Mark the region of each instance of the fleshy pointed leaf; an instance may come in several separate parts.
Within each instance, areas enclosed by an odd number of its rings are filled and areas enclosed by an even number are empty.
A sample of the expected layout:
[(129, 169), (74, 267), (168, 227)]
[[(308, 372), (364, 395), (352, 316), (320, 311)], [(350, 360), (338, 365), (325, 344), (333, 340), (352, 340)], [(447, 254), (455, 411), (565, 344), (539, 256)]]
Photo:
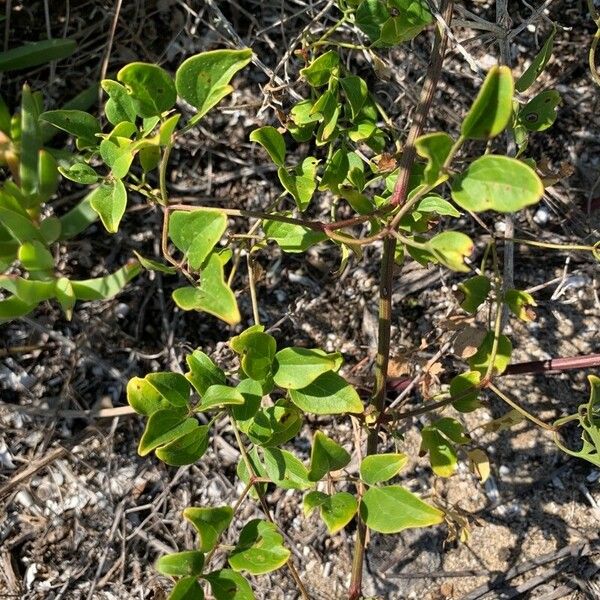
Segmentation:
[(196, 310), (210, 313), (231, 325), (237, 324), (241, 319), (234, 293), (224, 280), (223, 261), (217, 254), (211, 254), (202, 273), (201, 284), (199, 288), (187, 286), (173, 291), (173, 298), (176, 304), (184, 310)]
[(211, 584), (211, 590), (215, 600), (256, 600), (251, 587), (247, 580), (241, 575), (230, 569), (221, 569), (205, 575), (204, 578)]
[(207, 553), (214, 549), (222, 533), (228, 529), (233, 517), (233, 509), (229, 506), (223, 506), (219, 507), (188, 507), (184, 509), (183, 514), (184, 518), (191, 522), (197, 531), (200, 538), (200, 542), (199, 549), (203, 552)]
[(203, 396), (209, 387), (213, 385), (223, 385), (226, 381), (225, 373), (201, 350), (197, 349), (192, 354), (187, 356), (186, 360), (189, 370), (185, 375), (200, 396)]
[(382, 533), (396, 533), (408, 528), (420, 528), (442, 523), (444, 515), (440, 510), (424, 502), (419, 498), (401, 486), (388, 486), (384, 487), (371, 487), (362, 497), (360, 508), (361, 516), (369, 528)]
[(65, 58), (73, 54), (77, 46), (75, 40), (67, 38), (56, 38), (35, 42), (31, 42), (26, 44), (0, 53), (0, 72), (4, 72), (29, 68), (55, 61)]
[(299, 389), (304, 388), (327, 371), (336, 370), (341, 366), (341, 357), (339, 353), (327, 354), (321, 350), (296, 347), (288, 347), (278, 352), (275, 356), (276, 363), (275, 372), (273, 377), (276, 385), (285, 389)]
[(167, 600), (204, 600), (204, 595), (203, 591), (195, 577), (185, 577), (178, 581), (169, 595)]
[(303, 411), (318, 414), (361, 413), (364, 408), (357, 391), (339, 375), (331, 370), (321, 375), (305, 388), (299, 389), (291, 389), (289, 392), (291, 400)]
[(536, 80), (543, 71), (551, 57), (553, 49), (553, 45), (556, 32), (556, 26), (553, 26), (553, 30), (544, 43), (539, 53), (534, 58), (529, 66), (518, 79), (515, 86), (516, 90), (521, 93), (527, 90)]
[(403, 469), (409, 459), (405, 454), (399, 453), (387, 453), (385, 454), (371, 455), (364, 458), (361, 463), (360, 468), (360, 475), (362, 480), (369, 485), (374, 485), (388, 480), (395, 476)]
[(224, 233), (227, 225), (226, 215), (220, 211), (198, 211), (192, 212), (176, 211), (169, 217), (169, 236), (177, 248), (183, 252), (191, 268), (195, 270), (200, 269), (207, 258)]
[(505, 66), (495, 66), (490, 69), (478, 94), (470, 110), (462, 123), (461, 132), (462, 136), (468, 139), (486, 139), (494, 137), (503, 131), (508, 124), (512, 115), (512, 101), (514, 90), (514, 84), (512, 74), (509, 68)]
[(164, 398), (173, 406), (178, 407), (186, 407), (189, 399), (190, 388), (188, 381), (184, 376), (179, 373), (169, 372), (159, 372), (146, 375), (145, 380)]
[(216, 50), (199, 54), (191, 57), (184, 61), (177, 70), (175, 80), (178, 95), (198, 110), (197, 115), (193, 118), (197, 120), (203, 116), (223, 98), (233, 90), (229, 83), (233, 76), (250, 62), (252, 55), (252, 50), (248, 48), (240, 50)]
[(208, 425), (199, 425), (188, 432), (181, 436), (174, 439), (161, 447), (156, 448), (155, 453), (158, 458), (165, 463), (172, 466), (181, 466), (193, 464), (199, 460), (207, 450), (209, 442), (209, 433), (210, 429)]
[(127, 202), (127, 193), (124, 184), (120, 179), (117, 179), (108, 184), (102, 184), (93, 191), (89, 198), (90, 204), (99, 216), (104, 226), (109, 233), (116, 233), (126, 208)]
[(264, 220), (263, 227), (267, 239), (274, 240), (284, 252), (291, 253), (298, 253), (306, 251), (308, 248), (327, 239), (326, 234), (308, 228), (301, 225), (298, 225), (276, 221), (272, 221)]
[(134, 62), (128, 64), (117, 73), (117, 80), (124, 84), (133, 101), (136, 112), (143, 118), (157, 116), (173, 107), (176, 101), (177, 94), (174, 83), (170, 75), (163, 69), (157, 65), (139, 62)]
[(198, 427), (198, 421), (193, 418), (186, 418), (187, 411), (184, 409), (169, 409), (154, 412), (148, 419), (145, 430), (140, 440), (138, 448), (138, 452), (141, 456), (145, 456), (154, 449), (169, 443), (185, 435)]
[(332, 471), (336, 471), (343, 468), (350, 462), (351, 456), (344, 448), (321, 432), (317, 431), (314, 437), (311, 452), (310, 469), (308, 476), (309, 481), (318, 481), (328, 473)]
[(238, 544), (229, 556), (228, 560), (231, 567), (236, 571), (245, 571), (254, 575), (264, 574), (281, 568), (288, 560), (291, 552), (283, 546), (283, 538), (274, 524), (259, 519), (255, 519), (246, 524), (240, 533)]
[(279, 179), (286, 191), (293, 196), (300, 211), (306, 210), (317, 187), (316, 174), (317, 165), (319, 161), (313, 157), (306, 157), (303, 161), (291, 174), (284, 168), (280, 167), (278, 171)]
[(156, 561), (155, 566), (156, 570), (163, 575), (180, 577), (193, 576), (198, 576), (202, 574), (202, 569), (204, 565), (204, 554), (196, 550), (194, 551), (187, 551), (166, 555), (161, 557)]
[(250, 140), (258, 143), (266, 150), (274, 164), (280, 167), (283, 167), (285, 161), (286, 151), (286, 146), (285, 141), (282, 135), (275, 127), (269, 126), (265, 126), (253, 131), (250, 135)]
[(524, 163), (511, 157), (491, 155), (484, 155), (472, 163), (465, 172), (455, 179), (452, 184), (452, 198), (462, 208), (475, 212), (494, 210), (498, 212), (515, 212), (538, 202), (542, 197), (544, 190), (543, 183), (533, 169)]

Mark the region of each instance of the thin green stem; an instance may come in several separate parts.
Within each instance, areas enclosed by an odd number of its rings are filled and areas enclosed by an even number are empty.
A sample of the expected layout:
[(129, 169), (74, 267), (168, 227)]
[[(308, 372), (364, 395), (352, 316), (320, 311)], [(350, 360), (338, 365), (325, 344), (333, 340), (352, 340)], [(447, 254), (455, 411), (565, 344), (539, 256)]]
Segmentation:
[(568, 251), (585, 251), (594, 252), (597, 248), (593, 245), (560, 244), (556, 243), (535, 241), (521, 238), (510, 238), (511, 241), (531, 246), (552, 249), (556, 249)]
[[(234, 418), (230, 412), (229, 417), (239, 450), (258, 498), (266, 518), (279, 529), (272, 516), (263, 494), (257, 482), (259, 478), (255, 472), (249, 458), (238, 428)], [(311, 600), (295, 567), (292, 562), (290, 557), (286, 565), (299, 590), (301, 595), (304, 600)]]
[(166, 176), (168, 163), (173, 146), (173, 142), (171, 142), (165, 146), (159, 167), (159, 182), (160, 196), (161, 200), (160, 203), (164, 206), (169, 206), (169, 200), (166, 182)]
[(260, 318), (258, 304), (255, 281), (254, 270), (254, 262), (250, 251), (247, 252), (246, 258), (249, 282), (251, 300), (253, 315), (254, 324), (259, 326), (260, 322)]
[(512, 399), (490, 382), (487, 384), (487, 388), (494, 392), (498, 396), (506, 403), (522, 415), (527, 419), (541, 428), (548, 431), (555, 431), (556, 429), (554, 426), (550, 425), (539, 419), (524, 408)]

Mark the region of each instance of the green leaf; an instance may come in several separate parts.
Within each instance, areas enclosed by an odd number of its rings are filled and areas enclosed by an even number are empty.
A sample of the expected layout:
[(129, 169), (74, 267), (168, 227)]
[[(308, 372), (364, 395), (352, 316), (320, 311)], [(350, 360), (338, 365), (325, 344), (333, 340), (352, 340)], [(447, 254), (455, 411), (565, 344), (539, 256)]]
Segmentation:
[(36, 101), (36, 95), (32, 94), (28, 85), (24, 85), (22, 90), (21, 111), (21, 142), (20, 163), (19, 167), (21, 191), (26, 195), (36, 193), (39, 185), (38, 178), (38, 156), (42, 145), (39, 127), (39, 107)]
[(267, 447), (263, 449), (264, 459), (264, 465), (267, 477), (277, 486), (284, 489), (294, 489), (303, 490), (314, 486), (308, 478), (308, 470), (300, 460), (290, 452), (271, 447)]
[(216, 385), (220, 385), (225, 384), (226, 380), (224, 372), (218, 367), (214, 363), (205, 353), (198, 349), (191, 354), (187, 356), (186, 360), (189, 370), (185, 375), (200, 396), (204, 395), (209, 387)]
[(355, 75), (351, 75), (341, 79), (340, 82), (350, 106), (352, 119), (356, 120), (363, 107), (368, 96), (368, 87), (366, 82), (361, 78)]
[(34, 306), (45, 300), (52, 298), (55, 294), (55, 283), (53, 280), (49, 281), (42, 281), (27, 279), (12, 275), (0, 275), (0, 289), (4, 289), (18, 297), (22, 301), (30, 305)]
[(355, 13), (355, 23), (368, 37), (373, 43), (378, 41), (381, 35), (381, 28), (390, 16), (385, 4), (380, 0), (363, 0), (359, 5)]
[(340, 492), (330, 496), (322, 492), (316, 491), (312, 491), (307, 494), (303, 501), (303, 509), (305, 516), (309, 516), (315, 508), (319, 508), (321, 516), (329, 532), (333, 534), (344, 528), (352, 519), (358, 510), (358, 503), (356, 499), (352, 494), (345, 492)]
[(319, 161), (313, 157), (308, 157), (291, 173), (281, 166), (278, 170), (278, 176), (284, 188), (293, 196), (300, 211), (306, 210), (317, 186), (316, 177), (317, 166)]
[(40, 233), (43, 239), (46, 244), (52, 244), (60, 238), (62, 232), (61, 221), (54, 216), (50, 216), (40, 221)]
[(138, 154), (138, 158), (141, 166), (144, 172), (148, 173), (154, 170), (159, 165), (161, 157), (160, 148), (156, 145), (151, 146), (142, 147)]
[(122, 122), (128, 122), (135, 123), (137, 116), (136, 108), (132, 97), (124, 86), (117, 82), (109, 79), (101, 80), (102, 89), (110, 96), (104, 106), (106, 117), (111, 124), (116, 125)]
[(249, 377), (255, 380), (261, 381), (270, 375), (272, 365), (276, 351), (276, 342), (274, 337), (268, 334), (264, 333), (264, 327), (260, 326), (254, 326), (243, 332), (238, 336), (233, 337), (230, 341), (230, 345), (235, 352), (241, 355), (241, 365), (244, 373)]
[(199, 460), (207, 450), (209, 441), (209, 429), (208, 424), (196, 427), (189, 432), (156, 449), (155, 454), (162, 461), (171, 466), (183, 466), (193, 464)]
[(60, 239), (67, 240), (74, 237), (85, 230), (91, 224), (98, 220), (98, 215), (91, 205), (90, 199), (94, 192), (92, 191), (83, 198), (76, 206), (60, 217)]
[(360, 514), (368, 527), (381, 533), (397, 533), (408, 528), (420, 528), (442, 523), (444, 515), (440, 510), (424, 502), (416, 496), (401, 486), (388, 486), (384, 487), (372, 487), (363, 495), (360, 507)]
[(418, 155), (428, 160), (424, 173), (424, 182), (430, 185), (439, 184), (448, 178), (447, 174), (441, 173), (442, 166), (449, 155), (454, 143), (453, 139), (447, 134), (442, 132), (437, 132), (423, 135), (416, 139), (415, 145)]
[(231, 410), (234, 417), (238, 422), (238, 426), (245, 431), (247, 430), (246, 423), (256, 415), (261, 405), (263, 394), (263, 390), (261, 382), (251, 379), (244, 379), (238, 384), (237, 388), (244, 398), (244, 404), (240, 406), (233, 406)]
[(374, 45), (386, 47), (393, 46), (414, 39), (432, 20), (432, 16), (428, 10), (426, 2), (419, 0), (389, 0), (388, 4), (391, 16), (382, 25), (379, 38)]
[(240, 392), (236, 389), (225, 385), (217, 384), (215, 385), (211, 385), (205, 392), (202, 398), (201, 404), (197, 406), (197, 410), (203, 411), (230, 405), (240, 405), (244, 404), (244, 398)]
[(314, 60), (306, 67), (300, 70), (300, 75), (313, 87), (320, 87), (326, 85), (329, 81), (330, 77), (336, 73), (340, 63), (340, 58), (337, 52), (333, 50), (329, 50)]
[(100, 176), (98, 174), (92, 167), (85, 163), (81, 162), (76, 162), (76, 163), (68, 165), (68, 167), (58, 167), (59, 172), (66, 178), (79, 184), (87, 185), (96, 183), (100, 180)]
[[(115, 135), (111, 135), (111, 137), (103, 140), (100, 144), (100, 154), (105, 163), (110, 167), (112, 176), (118, 179), (124, 178), (127, 174), (133, 161), (135, 145), (129, 138)], [(128, 123), (123, 121), (119, 126)]]
[(175, 553), (163, 556), (158, 559), (155, 564), (155, 569), (163, 575), (179, 577), (194, 576), (201, 576), (204, 563), (204, 554), (199, 551), (198, 550)]
[(159, 133), (159, 141), (160, 145), (168, 145), (172, 140), (174, 132), (182, 114), (176, 113), (163, 122), (160, 126)]
[(4, 72), (29, 68), (55, 61), (68, 57), (74, 52), (77, 46), (76, 41), (68, 38), (58, 38), (29, 43), (0, 53), (0, 72)]
[(554, 24), (553, 27), (552, 32), (546, 40), (540, 51), (535, 57), (527, 69), (523, 73), (517, 81), (515, 87), (518, 92), (524, 92), (534, 83), (545, 68), (552, 55), (554, 39), (556, 32), (556, 27)]
[(22, 244), (31, 241), (42, 241), (41, 232), (33, 224), (31, 220), (19, 213), (4, 207), (0, 206), (0, 223), (12, 236), (15, 240)]
[(184, 310), (194, 310), (207, 312), (221, 319), (231, 325), (237, 324), (241, 318), (235, 297), (232, 291), (225, 281), (222, 258), (218, 255), (213, 253), (209, 258), (202, 272), (202, 278), (200, 288), (192, 287), (179, 288), (173, 292), (173, 298), (176, 304)]
[(271, 159), (277, 166), (281, 167), (285, 164), (286, 148), (285, 140), (282, 135), (275, 127), (269, 126), (265, 126), (253, 131), (250, 135), (250, 140), (259, 143), (268, 153)]
[(52, 255), (48, 250), (45, 245), (38, 241), (28, 242), (21, 245), (18, 252), (18, 258), (24, 268), (30, 271), (47, 271), (51, 275), (54, 268), (54, 259)]
[(40, 119), (72, 135), (81, 140), (84, 145), (93, 147), (97, 145), (99, 140), (95, 135), (101, 133), (101, 129), (100, 124), (96, 118), (88, 113), (80, 110), (54, 110), (45, 112), (40, 115)]
[(167, 274), (173, 274), (177, 273), (177, 268), (169, 266), (161, 262), (150, 259), (143, 256), (136, 251), (133, 251), (136, 257), (144, 269), (151, 271), (159, 272)]
[(241, 575), (229, 569), (221, 569), (203, 576), (211, 584), (211, 590), (215, 600), (256, 600), (251, 587), (247, 580)]
[(240, 50), (217, 50), (205, 52), (189, 58), (180, 65), (176, 72), (175, 83), (178, 95), (198, 110), (193, 120), (198, 120), (234, 89), (228, 84), (233, 76), (250, 62), (252, 55), (252, 50), (247, 48)]
[(326, 164), (319, 187), (320, 190), (328, 189), (336, 193), (338, 186), (344, 182), (348, 174), (349, 168), (348, 152), (340, 148), (333, 155)]
[(460, 232), (452, 231), (446, 231), (435, 236), (429, 241), (428, 246), (430, 250), (436, 258), (440, 262), (452, 270), (462, 272), (469, 272), (469, 267), (465, 264), (464, 259), (470, 256), (474, 250), (474, 244), (468, 236)]
[(306, 251), (308, 248), (327, 239), (326, 234), (313, 230), (301, 225), (297, 225), (276, 221), (265, 220), (263, 223), (263, 229), (267, 238), (276, 242), (284, 252), (291, 253), (298, 253)]
[(475, 212), (490, 210), (501, 212), (515, 212), (538, 202), (542, 197), (544, 190), (543, 183), (533, 169), (524, 163), (511, 157), (491, 155), (484, 155), (473, 162), (462, 175), (458, 176), (452, 183), (452, 198), (462, 208)]
[(529, 322), (534, 320), (536, 316), (531, 307), (537, 305), (532, 295), (527, 292), (511, 289), (506, 291), (504, 297), (504, 301), (512, 313), (520, 319), (526, 322)]
[(514, 91), (514, 84), (512, 74), (509, 68), (505, 66), (495, 66), (490, 69), (482, 86), (470, 110), (463, 121), (461, 128), (461, 135), (467, 139), (486, 139), (494, 137), (503, 131), (509, 123), (512, 115), (512, 102)]
[(38, 184), (38, 202), (45, 202), (53, 196), (57, 191), (60, 179), (59, 174), (57, 161), (51, 153), (44, 149), (40, 149), (38, 153), (38, 172), (37, 176)]
[(448, 417), (444, 417), (435, 421), (432, 425), (434, 427), (442, 433), (446, 438), (455, 443), (463, 445), (471, 442), (471, 438), (465, 434), (463, 425), (456, 419)]
[(245, 571), (254, 575), (264, 574), (278, 569), (286, 563), (290, 556), (290, 551), (283, 546), (283, 538), (279, 533), (275, 524), (258, 519), (254, 519), (247, 523), (240, 533), (239, 540), (236, 546), (229, 556), (228, 561), (231, 567), (236, 571)]
[(173, 107), (176, 101), (177, 94), (174, 83), (170, 75), (162, 68), (153, 64), (138, 62), (133, 62), (122, 68), (117, 75), (117, 79), (124, 84), (133, 101), (136, 113), (144, 118), (157, 116)]
[[(469, 363), (471, 370), (480, 372), (482, 375), (486, 375), (492, 356), (492, 352), (494, 341), (494, 332), (491, 331), (487, 333), (476, 354), (469, 359)], [(512, 351), (512, 344), (510, 340), (507, 336), (500, 334), (498, 339), (497, 350), (495, 357), (492, 375), (499, 375), (503, 373), (510, 362)]]
[(56, 298), (60, 305), (67, 319), (71, 320), (76, 299), (72, 284), (66, 277), (61, 277), (56, 280), (55, 290)]
[(450, 202), (437, 195), (432, 194), (422, 199), (417, 206), (416, 211), (422, 213), (436, 213), (443, 216), (450, 216), (458, 218), (461, 214)]
[(458, 464), (458, 458), (455, 450), (452, 444), (434, 427), (430, 426), (425, 426), (421, 432), (422, 439), (421, 446), (421, 455), (429, 451), (429, 457), (432, 469), (435, 474), (441, 477), (450, 477), (456, 471)]
[(189, 381), (184, 376), (179, 373), (167, 372), (160, 372), (147, 374), (145, 380), (164, 398), (173, 406), (178, 407), (186, 407), (188, 403), (190, 391)]
[(106, 230), (110, 233), (116, 233), (126, 208), (127, 202), (127, 193), (124, 184), (119, 178), (108, 184), (102, 184), (95, 189), (90, 195), (89, 200), (91, 206), (99, 216)]
[(2, 323), (25, 315), (31, 312), (38, 303), (29, 303), (24, 301), (16, 296), (12, 296), (4, 300), (0, 300), (0, 323)]
[(297, 389), (304, 388), (325, 372), (338, 369), (341, 365), (341, 355), (337, 353), (327, 354), (321, 350), (296, 347), (289, 347), (280, 351), (275, 355), (276, 365), (273, 377), (276, 385), (285, 389)]
[(321, 375), (305, 388), (299, 389), (290, 389), (289, 394), (291, 399), (302, 411), (319, 414), (362, 413), (364, 408), (357, 391), (339, 375), (331, 370)]
[(459, 303), (462, 309), (469, 313), (474, 314), (478, 311), (479, 307), (485, 302), (491, 290), (491, 282), (487, 276), (479, 275), (468, 279), (457, 285), (464, 298)]
[(177, 248), (182, 251), (191, 268), (195, 270), (200, 269), (213, 249), (224, 233), (227, 226), (227, 216), (219, 210), (202, 211), (191, 212), (176, 211), (171, 214), (169, 220), (169, 236)]
[(366, 456), (362, 461), (360, 467), (360, 474), (361, 478), (366, 484), (371, 485), (387, 481), (399, 473), (404, 467), (408, 460), (407, 454), (399, 453), (387, 453), (383, 454)]
[(106, 276), (85, 280), (76, 281), (71, 280), (72, 287), (77, 299), (85, 301), (102, 300), (110, 299), (121, 291), (129, 281), (139, 274), (141, 268), (138, 262), (131, 262), (115, 272)]
[(128, 381), (126, 390), (128, 404), (139, 414), (149, 416), (157, 411), (172, 408), (172, 404), (153, 386), (145, 379), (138, 377), (134, 377)]
[(351, 458), (350, 454), (341, 446), (336, 442), (328, 437), (320, 431), (316, 431), (313, 441), (311, 452), (310, 467), (308, 474), (309, 481), (318, 481), (324, 477), (327, 473), (341, 469), (349, 463)]
[(153, 450), (185, 435), (198, 427), (198, 421), (194, 418), (186, 418), (187, 412), (185, 408), (177, 409), (170, 408), (166, 410), (159, 410), (153, 413), (148, 419), (145, 430), (140, 440), (137, 453), (141, 456), (145, 456)]
[(555, 122), (557, 115), (557, 107), (561, 100), (560, 94), (554, 90), (547, 90), (537, 95), (522, 108), (518, 111), (518, 122), (524, 126), (528, 131), (543, 131), (549, 128)]
[(254, 416), (246, 432), (249, 438), (256, 444), (262, 446), (280, 446), (294, 437), (300, 430), (302, 426), (302, 414), (295, 406), (286, 404), (285, 400), (279, 400), (275, 405), (264, 409), (260, 409)]
[(453, 378), (450, 384), (450, 394), (453, 400), (452, 404), (455, 409), (460, 412), (471, 412), (481, 406), (479, 399), (479, 386), (481, 379), (481, 373), (477, 371), (469, 371), (460, 374)]
[(199, 549), (206, 554), (215, 548), (222, 533), (226, 531), (232, 520), (234, 515), (233, 510), (230, 506), (222, 506), (218, 507), (188, 507), (184, 509), (183, 514), (184, 518), (191, 522), (198, 533), (200, 540)]
[(203, 591), (195, 577), (187, 577), (179, 580), (169, 595), (167, 600), (204, 600), (204, 595)]

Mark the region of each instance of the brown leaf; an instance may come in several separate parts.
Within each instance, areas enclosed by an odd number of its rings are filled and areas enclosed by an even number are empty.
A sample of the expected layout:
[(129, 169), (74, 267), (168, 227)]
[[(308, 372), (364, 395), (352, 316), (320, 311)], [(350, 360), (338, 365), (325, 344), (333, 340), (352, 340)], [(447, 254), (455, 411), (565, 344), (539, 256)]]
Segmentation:
[(464, 359), (467, 359), (476, 354), (478, 348), (481, 344), (487, 332), (485, 329), (468, 325), (463, 328), (458, 334), (454, 341), (454, 353)]

